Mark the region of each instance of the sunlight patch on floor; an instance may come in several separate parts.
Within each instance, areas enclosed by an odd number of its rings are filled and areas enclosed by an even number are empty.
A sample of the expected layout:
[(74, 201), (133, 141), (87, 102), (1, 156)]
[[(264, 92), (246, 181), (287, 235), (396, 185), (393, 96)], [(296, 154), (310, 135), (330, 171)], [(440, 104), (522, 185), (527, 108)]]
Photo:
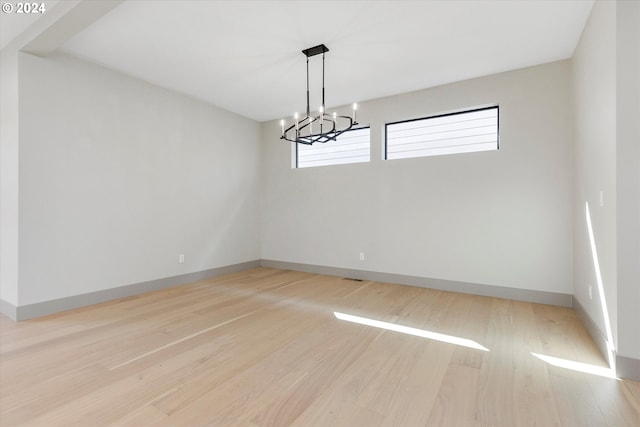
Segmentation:
[(545, 362), (553, 366), (567, 369), (575, 371), (604, 377), (608, 378), (617, 379), (615, 372), (611, 368), (593, 365), (569, 360), (551, 356), (531, 352), (532, 355)]
[(487, 348), (472, 340), (425, 330), (376, 320), (366, 318), (337, 312), (334, 312), (335, 317), (341, 320), (374, 327), (387, 330), (425, 338), (471, 348), (484, 351), (490, 351)]

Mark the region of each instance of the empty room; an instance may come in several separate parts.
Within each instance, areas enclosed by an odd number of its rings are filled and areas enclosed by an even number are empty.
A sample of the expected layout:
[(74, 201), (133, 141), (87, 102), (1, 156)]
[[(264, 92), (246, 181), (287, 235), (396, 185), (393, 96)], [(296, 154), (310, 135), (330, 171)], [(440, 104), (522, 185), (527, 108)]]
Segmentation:
[(253, 1), (183, 0), (3, 0), (1, 13), (0, 282), (0, 426), (612, 426), (640, 426), (640, 0)]

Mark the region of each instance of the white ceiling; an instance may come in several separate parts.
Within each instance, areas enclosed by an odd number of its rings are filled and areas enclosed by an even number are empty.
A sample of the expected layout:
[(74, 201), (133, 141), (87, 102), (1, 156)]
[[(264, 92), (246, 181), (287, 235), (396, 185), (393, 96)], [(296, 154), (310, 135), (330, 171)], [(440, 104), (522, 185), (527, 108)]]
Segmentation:
[[(62, 45), (63, 51), (200, 99), (258, 121), (264, 121), (290, 115), (305, 108), (305, 57), (300, 50), (323, 43), (331, 50), (326, 55), (326, 86), (327, 107), (343, 105), (571, 57), (593, 4), (593, 0), (403, 1), (251, 1), (183, 0), (179, 1), (127, 0)], [(311, 58), (312, 110), (320, 104), (320, 56)]]
[[(2, 0), (2, 4), (9, 3), (13, 6), (11, 13), (4, 11), (0, 14), (0, 49), (4, 48), (21, 33), (43, 17), (44, 13), (18, 14), (15, 5), (18, 2), (12, 1), (6, 1)], [(45, 13), (52, 9), (53, 6), (61, 0), (41, 0), (36, 3), (37, 5), (44, 4)], [(29, 2), (30, 5), (35, 2)], [(26, 1), (21, 3), (27, 3)]]

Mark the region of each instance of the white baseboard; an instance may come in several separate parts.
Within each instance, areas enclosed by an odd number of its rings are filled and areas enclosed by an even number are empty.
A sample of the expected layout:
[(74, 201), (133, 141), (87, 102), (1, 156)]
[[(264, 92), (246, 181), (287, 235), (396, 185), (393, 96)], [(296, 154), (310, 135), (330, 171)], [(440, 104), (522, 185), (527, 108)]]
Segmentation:
[(2, 299), (0, 299), (0, 313), (5, 315), (13, 320), (17, 320), (17, 310), (16, 306)]
[(0, 312), (16, 321), (26, 320), (44, 316), (68, 310), (113, 300), (141, 294), (148, 292), (220, 276), (253, 268), (260, 267), (261, 264), (259, 260), (247, 262), (171, 277), (112, 288), (68, 297), (15, 307), (4, 300), (0, 300)]
[[(574, 298), (574, 309), (578, 316), (601, 353), (605, 358), (608, 362), (609, 360), (606, 335), (600, 329), (577, 299)], [(640, 359), (637, 359), (615, 354), (615, 359), (614, 361), (616, 374), (618, 377), (635, 381), (640, 381)]]
[(573, 296), (569, 294), (487, 285), (422, 277), (362, 270), (340, 268), (263, 259), (260, 264), (265, 267), (284, 269), (358, 279), (400, 284), (433, 289), (493, 297), (536, 303), (546, 304), (567, 307), (572, 307)]

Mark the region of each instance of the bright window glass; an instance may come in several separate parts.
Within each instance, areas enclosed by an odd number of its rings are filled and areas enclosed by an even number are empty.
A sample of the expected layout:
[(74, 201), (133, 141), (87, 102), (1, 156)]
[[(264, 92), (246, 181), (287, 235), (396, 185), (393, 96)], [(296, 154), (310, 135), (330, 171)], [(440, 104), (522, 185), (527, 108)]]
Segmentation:
[(498, 133), (499, 109), (497, 106), (406, 121), (391, 123), (386, 125), (385, 159), (397, 159), (494, 150), (498, 150), (499, 131)]
[(325, 143), (316, 143), (312, 145), (297, 144), (297, 167), (302, 168), (331, 165), (345, 164), (366, 162), (370, 162), (370, 127), (350, 130), (340, 135), (336, 141), (332, 141)]

